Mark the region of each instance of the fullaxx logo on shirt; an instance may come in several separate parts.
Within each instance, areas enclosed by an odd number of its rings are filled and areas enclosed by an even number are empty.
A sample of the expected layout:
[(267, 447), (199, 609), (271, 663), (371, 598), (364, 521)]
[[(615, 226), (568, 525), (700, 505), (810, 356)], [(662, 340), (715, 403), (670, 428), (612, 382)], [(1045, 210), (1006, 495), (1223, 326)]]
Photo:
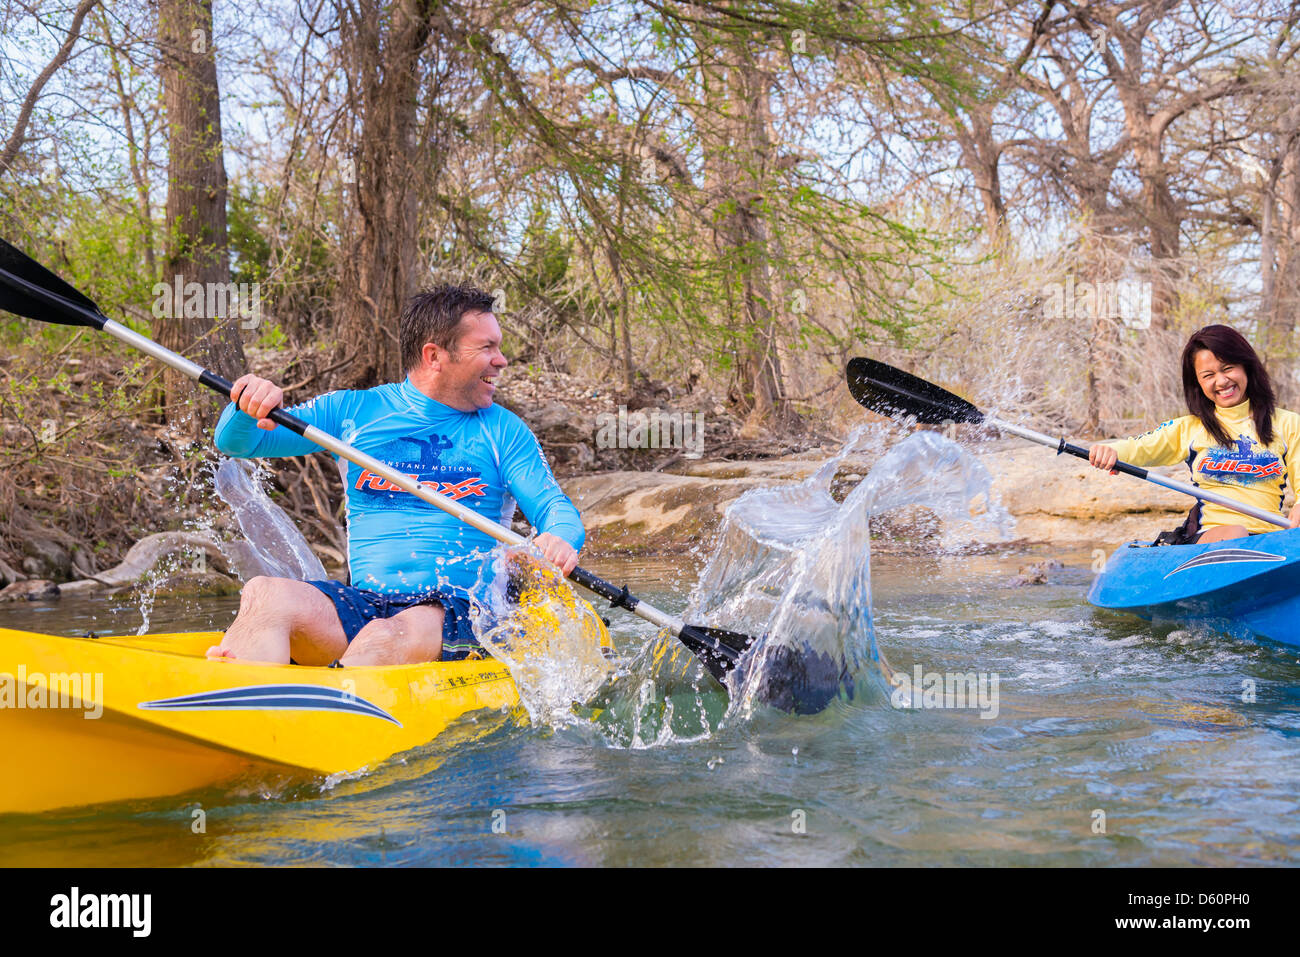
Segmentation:
[[(418, 475), (407, 475), (411, 480), (453, 499), (458, 499), (471, 495), (483, 496), (487, 486), (479, 476), (473, 476), (457, 482), (420, 481)], [(362, 491), (367, 489), (375, 491), (405, 492), (405, 490), (369, 470), (362, 470), (355, 485), (356, 490)]]
[[(405, 438), (389, 443), (377, 451), (376, 455), (411, 480), (453, 499), (459, 499), (472, 495), (483, 496), (487, 487), (479, 473), (466, 466), (446, 466), (441, 461), (441, 455), (454, 445), (449, 438), (438, 434), (425, 439)], [(405, 491), (382, 476), (363, 468), (354, 483), (355, 491), (372, 493), (404, 493)]]
[(1214, 448), (1207, 450), (1204, 457), (1197, 467), (1198, 471), (1206, 473), (1234, 474), (1249, 481), (1283, 475), (1285, 467), (1276, 455), (1244, 435), (1238, 437), (1233, 450)]

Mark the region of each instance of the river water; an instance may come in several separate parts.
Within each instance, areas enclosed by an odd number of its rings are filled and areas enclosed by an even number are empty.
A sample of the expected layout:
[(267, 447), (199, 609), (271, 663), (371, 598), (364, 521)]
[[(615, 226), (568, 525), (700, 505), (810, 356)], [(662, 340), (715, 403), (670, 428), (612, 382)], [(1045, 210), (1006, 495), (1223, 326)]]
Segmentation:
[[(1087, 606), (1093, 556), (1038, 548), (1031, 552), (878, 554), (854, 580), (870, 594), (842, 593), (854, 607), (807, 619), (813, 640), (854, 657), (855, 683), (817, 714), (788, 714), (738, 693), (735, 704), (708, 682), (637, 653), (654, 640), (653, 627), (616, 610), (611, 631), (628, 671), (601, 718), (540, 726), (518, 712), (466, 718), (443, 738), (362, 775), (342, 780), (262, 780), (165, 799), (31, 815), (0, 815), (0, 865), (514, 864), (535, 865), (1273, 865), (1300, 862), (1300, 658), (1295, 650), (1150, 624)], [(738, 554), (727, 545), (704, 570), (686, 560), (592, 562), (596, 571), (674, 613), (711, 614), (724, 607), (775, 634), (828, 556), (778, 571), (790, 594), (732, 586), (725, 596), (690, 594), (697, 581), (723, 578), (717, 556)], [(139, 604), (110, 598), (0, 607), (0, 626), (64, 634), (135, 632), (143, 622)], [(157, 600), (149, 610), (152, 631), (221, 629), (234, 617), (235, 600)], [(986, 695), (961, 702), (925, 694), (930, 675), (980, 675)], [(1021, 565), (1056, 559), (1045, 585), (1010, 585)], [(194, 810), (206, 814), (206, 831), (194, 834)], [(769, 553), (746, 560), (777, 569)], [(852, 633), (831, 622), (856, 619)]]

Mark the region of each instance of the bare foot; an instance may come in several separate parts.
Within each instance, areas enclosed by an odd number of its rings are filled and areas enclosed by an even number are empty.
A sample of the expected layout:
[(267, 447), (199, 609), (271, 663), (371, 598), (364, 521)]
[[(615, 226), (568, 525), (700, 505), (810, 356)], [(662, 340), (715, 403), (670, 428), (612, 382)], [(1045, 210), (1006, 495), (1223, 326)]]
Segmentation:
[(245, 663), (278, 665), (289, 663), (289, 656), (287, 648), (280, 648), (288, 641), (277, 640), (276, 636), (263, 635), (260, 641), (257, 637), (233, 636), (227, 631), (219, 645), (210, 647), (206, 654), (209, 659), (218, 660), (238, 660)]

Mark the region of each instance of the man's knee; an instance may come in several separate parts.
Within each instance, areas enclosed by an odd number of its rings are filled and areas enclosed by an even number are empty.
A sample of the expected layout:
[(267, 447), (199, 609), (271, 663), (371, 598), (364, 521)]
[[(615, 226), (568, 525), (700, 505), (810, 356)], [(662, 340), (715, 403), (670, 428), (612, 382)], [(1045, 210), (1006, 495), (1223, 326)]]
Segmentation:
[(267, 575), (256, 575), (247, 580), (239, 594), (239, 609), (278, 609), (298, 605), (320, 605), (317, 598), (330, 602), (315, 585), (310, 585), (297, 579), (275, 579)]
[(334, 611), (332, 602), (312, 585), (298, 580), (255, 575), (244, 584), (241, 594), (239, 614), (241, 618), (293, 623), (297, 625), (312, 626), (329, 619), (330, 613)]
[(401, 630), (389, 619), (376, 619), (365, 624), (357, 633), (350, 644), (350, 648), (361, 647), (374, 643), (380, 643), (400, 638)]
[(358, 632), (353, 641), (353, 645), (381, 644), (403, 642), (420, 642), (432, 637), (437, 638), (440, 642), (443, 614), (440, 606), (434, 606), (415, 616), (405, 613), (386, 619), (375, 619), (364, 625)]
[(254, 576), (245, 583), (241, 591), (241, 611), (254, 611), (274, 606), (277, 602), (291, 586), (301, 584), (290, 579), (276, 578), (265, 576)]
[(371, 664), (412, 663), (435, 660), (440, 656), (443, 613), (441, 606), (431, 605), (409, 609), (391, 618), (373, 620), (361, 628), (349, 646), (344, 659)]

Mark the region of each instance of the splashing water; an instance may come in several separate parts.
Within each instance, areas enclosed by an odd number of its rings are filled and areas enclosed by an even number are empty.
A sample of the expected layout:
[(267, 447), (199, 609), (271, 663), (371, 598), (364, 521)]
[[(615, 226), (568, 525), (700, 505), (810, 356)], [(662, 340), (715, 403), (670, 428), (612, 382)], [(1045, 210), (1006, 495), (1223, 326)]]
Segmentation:
[[(243, 535), (243, 540), (222, 541), (213, 526), (213, 516), (209, 511), (186, 525), (189, 530), (214, 540), (234, 572), (243, 582), (258, 575), (306, 580), (324, 580), (328, 573), (287, 514), (269, 498), (258, 479), (260, 469), (256, 463), (245, 460), (224, 459), (212, 476), (215, 492), (230, 508)], [(136, 633), (143, 636), (149, 632), (155, 602), (162, 582), (191, 562), (192, 551), (166, 555), (141, 578), (135, 593), (142, 621)], [(178, 475), (171, 475), (166, 480), (173, 495), (180, 495)], [(193, 563), (192, 570), (201, 571), (205, 567)], [(199, 561), (206, 561), (201, 551)]]
[[(573, 708), (590, 700), (612, 669), (602, 649), (611, 649), (604, 623), (589, 605), (578, 601), (568, 584), (532, 545), (525, 545), (439, 560), (440, 584), (447, 585), (444, 569), (460, 563), (478, 566), (478, 582), (471, 590), (471, 625), (483, 647), (510, 669), (531, 722), (556, 728), (578, 720)], [(302, 580), (325, 580), (326, 571), (288, 515), (270, 500), (257, 481), (255, 464), (228, 458), (217, 470), (214, 483), (219, 496), (230, 506), (251, 549), (235, 550), (233, 557), (244, 580), (258, 574)]]
[[(838, 453), (801, 484), (750, 490), (730, 506), (683, 619), (763, 637), (732, 676), (730, 705), (692, 655), (667, 634), (650, 643), (602, 697), (601, 732), (610, 746), (635, 748), (704, 739), (728, 722), (748, 720), (760, 705), (797, 713), (820, 712), (837, 697), (852, 698), (862, 686), (864, 673), (873, 676), (865, 685), (887, 693), (893, 673), (877, 646), (872, 622), (869, 521), (895, 509), (921, 506), (940, 519), (947, 542), (967, 541), (975, 530), (1006, 540), (1012, 520), (990, 495), (991, 475), (970, 453), (934, 432), (915, 433), (881, 455), (879, 433), (868, 425), (855, 432)], [(830, 493), (837, 473), (851, 456), (865, 454), (875, 464), (840, 504)]]
[[(856, 431), (839, 452), (802, 483), (748, 491), (729, 508), (684, 619), (763, 636), (732, 677), (729, 704), (691, 654), (665, 633), (646, 643), (634, 660), (616, 674), (607, 657), (612, 649), (602, 621), (533, 546), (499, 547), (481, 557), (477, 584), (471, 589), (473, 629), (483, 647), (510, 669), (531, 722), (552, 729), (594, 720), (609, 746), (639, 748), (707, 738), (727, 720), (747, 720), (762, 704), (797, 713), (821, 712), (835, 697), (854, 697), (866, 668), (884, 691), (893, 674), (876, 643), (871, 611), (870, 520), (894, 509), (917, 506), (934, 512), (949, 538), (960, 538), (971, 524), (993, 529), (1001, 539), (1009, 538), (1010, 519), (990, 495), (991, 475), (970, 453), (934, 432), (917, 432), (881, 455), (879, 431), (868, 425)], [(325, 572), (287, 516), (265, 496), (243, 462), (227, 461), (217, 473), (217, 487), (268, 570), (254, 573), (323, 578)], [(877, 461), (841, 504), (830, 493), (837, 473), (855, 453)]]
[(478, 582), (471, 590), (473, 630), (483, 647), (508, 667), (515, 682), (523, 705), (533, 723), (551, 728), (579, 723), (584, 717), (574, 710), (590, 701), (613, 669), (605, 654), (612, 649), (604, 623), (591, 606), (579, 600), (556, 567), (544, 559), (532, 545), (493, 548), (481, 565)]
[(136, 632), (138, 636), (145, 636), (149, 631), (158, 588), (163, 576), (152, 572), (142, 580), (137, 596), (138, 607), (142, 620)]
[(252, 549), (238, 551), (232, 556), (243, 580), (259, 575), (300, 580), (323, 580), (328, 577), (322, 564), (286, 513), (271, 501), (256, 478), (257, 466), (245, 460), (225, 459), (216, 471), (214, 483), (217, 493), (231, 508), (241, 531)]
[(1011, 519), (990, 494), (991, 478), (986, 468), (958, 445), (933, 432), (914, 433), (884, 454), (841, 504), (831, 496), (831, 485), (844, 459), (872, 441), (872, 425), (855, 431), (842, 450), (807, 480), (795, 486), (748, 491), (730, 507), (719, 535), (720, 543), (692, 597), (690, 616), (765, 637), (737, 674), (734, 711), (747, 717), (758, 703), (800, 713), (821, 711), (836, 695), (854, 696), (856, 676), (868, 662), (888, 685), (893, 674), (876, 643), (871, 611), (870, 524), (872, 517), (907, 506), (927, 508), (941, 521), (949, 538), (960, 536), (972, 523), (992, 527), (1003, 540), (1010, 537)]

